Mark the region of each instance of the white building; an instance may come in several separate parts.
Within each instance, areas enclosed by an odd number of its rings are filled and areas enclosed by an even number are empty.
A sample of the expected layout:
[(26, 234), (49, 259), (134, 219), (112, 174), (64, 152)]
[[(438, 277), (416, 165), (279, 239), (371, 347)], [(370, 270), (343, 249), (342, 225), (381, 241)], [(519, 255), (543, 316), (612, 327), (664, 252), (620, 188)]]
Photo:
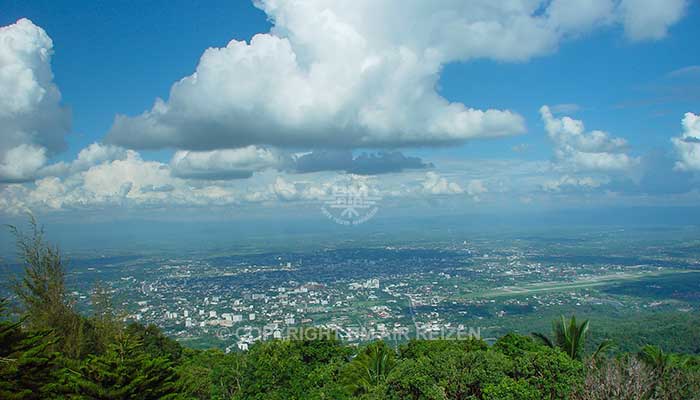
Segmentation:
[(379, 289), (380, 284), (379, 279), (371, 279), (365, 282), (365, 288), (374, 289)]

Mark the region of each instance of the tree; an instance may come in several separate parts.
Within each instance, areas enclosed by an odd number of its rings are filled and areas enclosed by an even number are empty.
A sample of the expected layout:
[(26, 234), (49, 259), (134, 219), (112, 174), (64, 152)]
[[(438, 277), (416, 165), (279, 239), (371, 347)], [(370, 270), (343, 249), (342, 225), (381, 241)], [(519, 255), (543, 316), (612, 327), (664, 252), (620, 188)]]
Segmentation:
[(396, 355), (394, 350), (383, 341), (377, 341), (366, 346), (348, 365), (345, 372), (345, 377), (349, 389), (353, 394), (357, 395), (370, 392), (374, 389), (383, 384), (389, 374), (396, 367)]
[(118, 318), (117, 311), (113, 304), (112, 298), (106, 286), (97, 281), (93, 289), (91, 298), (92, 308), (92, 312), (91, 321), (95, 330), (95, 352), (100, 353), (105, 352), (108, 346), (118, 335), (123, 329), (123, 323)]
[(238, 353), (229, 353), (214, 358), (218, 361), (212, 369), (210, 379), (212, 387), (211, 399), (224, 400), (233, 399), (236, 394), (241, 391), (241, 377), (245, 362), (245, 355)]
[(180, 391), (189, 398), (195, 399), (230, 400), (241, 390), (240, 381), (245, 359), (245, 353), (232, 353), (224, 354), (221, 350), (215, 349), (202, 351), (202, 350), (185, 349), (176, 368), (179, 376), (177, 384)]
[(666, 353), (659, 347), (651, 345), (645, 345), (638, 354), (638, 358), (646, 365), (651, 368), (660, 375), (663, 376), (667, 370), (673, 366), (675, 360), (672, 354)]
[[(581, 324), (577, 324), (575, 316), (572, 316), (568, 323), (562, 315), (559, 320), (553, 320), (553, 326), (554, 340), (550, 340), (546, 335), (539, 333), (532, 333), (533, 336), (543, 344), (551, 348), (558, 348), (575, 360), (583, 360), (586, 338), (589, 328), (589, 320), (584, 320)], [(600, 343), (593, 355), (594, 359), (612, 346), (612, 342), (606, 340)]]
[(20, 259), (23, 265), (23, 272), (22, 276), (11, 281), (10, 285), (12, 290), (19, 300), (21, 313), (25, 316), (25, 324), (30, 328), (36, 330), (52, 330), (58, 339), (56, 343), (62, 352), (68, 357), (79, 358), (85, 354), (91, 346), (91, 338), (90, 325), (74, 311), (72, 302), (66, 291), (65, 284), (66, 272), (60, 251), (55, 247), (45, 243), (43, 229), (39, 227), (35, 219), (31, 216), (30, 221), (31, 231), (28, 235), (10, 225), (11, 232), (15, 235)]
[(9, 226), (11, 231), (15, 235), (20, 259), (23, 264), (23, 275), (21, 279), (14, 279), (11, 283), (11, 287), (21, 302), (23, 314), (28, 315), (28, 322), (37, 327), (53, 327), (62, 324), (66, 315), (70, 314), (71, 306), (65, 290), (65, 271), (60, 252), (54, 247), (45, 244), (43, 229), (38, 226), (35, 220), (32, 216), (30, 220), (31, 232), (28, 236), (13, 226)]
[(115, 343), (111, 344), (105, 354), (99, 355), (90, 355), (82, 364), (78, 372), (71, 376), (71, 390), (77, 395), (89, 398), (104, 399), (132, 399), (136, 398), (145, 400), (170, 399), (177, 398), (177, 393), (176, 385), (177, 375), (170, 361), (163, 357), (152, 358), (143, 351), (143, 344), (139, 339), (129, 335), (121, 334), (116, 339)]
[(163, 357), (173, 362), (179, 361), (183, 351), (182, 346), (175, 340), (163, 334), (160, 328), (152, 324), (146, 326), (135, 323), (130, 323), (124, 330), (125, 333), (136, 338), (142, 342), (142, 348), (145, 353), (154, 358), (159, 357)]
[(457, 341), (453, 341), (453, 348), (446, 347), (449, 341), (439, 344), (440, 350), (434, 353), (426, 353), (415, 359), (402, 360), (388, 377), (386, 383), (386, 399), (482, 399), (485, 388), (497, 385), (508, 376), (507, 374), (512, 368), (512, 363), (507, 356), (488, 350), (462, 351), (459, 347)]
[[(56, 339), (51, 331), (25, 332), (21, 327), (23, 320), (15, 321), (1, 320), (0, 325), (0, 399), (34, 399), (57, 398), (58, 380), (57, 375), (58, 369), (57, 354), (49, 349)], [(0, 302), (0, 314), (4, 315), (6, 302), (3, 298)]]
[[(510, 357), (515, 357), (519, 356), (524, 352), (536, 352), (541, 348), (542, 344), (537, 342), (530, 337), (512, 333), (508, 333), (497, 340), (494, 344), (492, 348), (497, 351)], [(551, 348), (553, 346), (547, 346)]]
[(465, 352), (469, 352), (479, 350), (487, 350), (488, 346), (485, 341), (472, 337), (458, 340), (447, 339), (429, 340), (422, 340), (412, 339), (407, 343), (399, 347), (399, 354), (401, 359), (416, 359), (422, 356), (428, 356), (445, 351), (451, 351), (456, 349)]
[(304, 332), (284, 340), (274, 340), (255, 343), (246, 354), (245, 361), (242, 366), (243, 371), (240, 381), (236, 383), (240, 388), (239, 397), (254, 399), (335, 399), (346, 398), (345, 389), (341, 384), (341, 368), (347, 361), (351, 350), (335, 338), (335, 336), (316, 329), (308, 329)]
[[(492, 346), (492, 350), (508, 356), (512, 366), (506, 375), (514, 381), (499, 382), (499, 388), (492, 388), (494, 397), (497, 392), (500, 397), (506, 399), (510, 397), (504, 395), (506, 388), (511, 388), (522, 395), (522, 398), (527, 398), (527, 393), (537, 393), (536, 399), (557, 399), (566, 398), (582, 382), (584, 375), (583, 365), (577, 360), (573, 359), (557, 348), (553, 348), (540, 344), (532, 338), (515, 334), (509, 334), (502, 337)], [(526, 383), (530, 388), (524, 388)]]
[(483, 398), (486, 400), (538, 400), (542, 398), (539, 392), (526, 381), (522, 379), (518, 379), (516, 380), (509, 377), (502, 379), (497, 385), (487, 385), (484, 389), (484, 394)]

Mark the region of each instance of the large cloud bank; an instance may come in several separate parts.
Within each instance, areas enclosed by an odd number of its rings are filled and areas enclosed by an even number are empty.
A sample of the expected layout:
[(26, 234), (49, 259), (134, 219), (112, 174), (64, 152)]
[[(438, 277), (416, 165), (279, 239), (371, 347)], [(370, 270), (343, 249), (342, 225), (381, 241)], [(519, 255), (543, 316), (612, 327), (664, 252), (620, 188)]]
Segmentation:
[[(62, 176), (48, 176), (38, 179), (32, 185), (10, 184), (0, 188), (0, 210), (5, 213), (16, 214), (31, 210), (39, 211), (101, 210), (119, 207), (147, 209), (169, 207), (211, 207), (298, 202), (319, 202), (332, 196), (336, 173), (318, 172), (301, 175), (295, 172), (263, 171), (253, 180), (230, 179), (232, 173), (249, 174), (253, 169), (264, 168), (257, 164), (266, 159), (277, 169), (277, 155), (262, 149), (245, 149), (241, 151), (210, 153), (177, 153), (170, 163), (144, 160), (138, 152), (95, 143), (89, 146), (75, 162), (68, 164), (55, 164), (51, 167), (67, 172)], [(463, 190), (458, 183), (448, 182), (437, 174), (431, 172), (426, 175), (397, 174), (386, 180), (376, 182), (376, 194), (386, 198), (413, 198), (431, 195), (466, 195), (475, 198), (486, 191), (480, 181), (467, 181), (467, 190)], [(350, 174), (353, 182), (365, 185), (376, 178)]]
[(148, 149), (168, 147), (191, 150), (209, 150), (257, 145), (322, 148), (391, 147), (454, 144), (468, 139), (516, 134), (525, 131), (523, 119), (513, 111), (495, 109), (481, 110), (443, 98), (436, 89), (442, 66), (451, 62), (482, 58), (500, 61), (521, 61), (553, 51), (563, 39), (580, 35), (597, 28), (621, 24), (631, 40), (657, 39), (665, 35), (669, 26), (681, 17), (686, 4), (684, 0), (646, 0), (640, 6), (639, 1), (591, 0), (574, 2), (562, 0), (461, 1), (389, 1), (259, 0), (254, 3), (267, 14), (274, 25), (269, 33), (256, 35), (248, 42), (233, 40), (225, 48), (210, 48), (202, 56), (196, 71), (173, 85), (168, 101), (157, 99), (152, 109), (136, 117), (117, 116), (108, 137), (109, 142), (132, 148)]
[(65, 148), (64, 136), (70, 128), (70, 112), (60, 106), (61, 94), (54, 82), (50, 64), (53, 44), (45, 31), (25, 18), (14, 24), (0, 28), (0, 182), (19, 182), (31, 180), (35, 174), (45, 163), (48, 157)]

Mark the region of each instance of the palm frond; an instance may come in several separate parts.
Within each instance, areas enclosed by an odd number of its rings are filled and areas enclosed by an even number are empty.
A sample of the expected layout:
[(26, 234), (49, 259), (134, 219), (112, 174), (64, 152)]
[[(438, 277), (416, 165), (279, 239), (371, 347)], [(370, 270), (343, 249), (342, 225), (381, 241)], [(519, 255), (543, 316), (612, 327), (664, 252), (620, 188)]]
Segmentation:
[(608, 339), (604, 339), (598, 346), (596, 350), (592, 356), (591, 356), (594, 360), (598, 358), (601, 354), (603, 354), (614, 347), (615, 347), (615, 345), (613, 341)]
[(538, 342), (551, 348), (555, 347), (553, 342), (550, 339), (550, 338), (545, 335), (541, 333), (536, 332), (532, 332), (531, 334)]

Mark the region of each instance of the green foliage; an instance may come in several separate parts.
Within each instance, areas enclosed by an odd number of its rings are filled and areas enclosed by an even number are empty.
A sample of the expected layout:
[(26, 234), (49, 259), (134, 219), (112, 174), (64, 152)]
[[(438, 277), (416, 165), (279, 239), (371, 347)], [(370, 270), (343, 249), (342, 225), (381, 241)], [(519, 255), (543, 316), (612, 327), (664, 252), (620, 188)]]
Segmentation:
[[(44, 331), (24, 332), (21, 328), (22, 321), (13, 322), (5, 320), (0, 320), (0, 399), (32, 399), (55, 398), (59, 380), (57, 376), (58, 368), (57, 359), (59, 355), (49, 349), (57, 341), (50, 331)], [(0, 300), (0, 313), (4, 314), (6, 300)]]
[(601, 338), (606, 337), (611, 339), (615, 342), (617, 350), (621, 352), (635, 352), (648, 343), (663, 344), (665, 350), (673, 353), (700, 354), (700, 329), (696, 329), (700, 324), (700, 313), (694, 312), (671, 312), (665, 311), (649, 315), (641, 314), (627, 315), (623, 318), (606, 318), (602, 316), (596, 317), (596, 336)]
[(231, 353), (214, 359), (213, 367), (210, 374), (211, 390), (211, 399), (232, 399), (241, 389), (241, 380), (245, 358), (242, 354), (236, 353)]
[(91, 299), (93, 315), (90, 320), (94, 328), (95, 334), (95, 348), (92, 352), (101, 353), (107, 350), (109, 344), (120, 334), (123, 329), (123, 324), (119, 318), (118, 313), (113, 304), (111, 296), (106, 287), (98, 282), (95, 286), (92, 293)]
[(339, 342), (334, 336), (322, 335), (305, 335), (316, 339), (288, 340), (276, 340), (265, 342), (259, 342), (252, 346), (246, 356), (240, 383), (240, 391), (235, 398), (256, 399), (305, 399), (344, 398), (346, 390), (342, 386), (340, 379), (341, 366), (348, 361), (351, 350)]
[(515, 380), (508, 376), (495, 385), (487, 385), (484, 389), (484, 393), (483, 398), (486, 400), (537, 400), (541, 399), (539, 392), (526, 381), (522, 379)]
[(399, 353), (401, 358), (417, 359), (422, 356), (427, 356), (448, 350), (458, 349), (462, 351), (467, 352), (478, 350), (485, 350), (489, 347), (484, 341), (479, 339), (470, 337), (463, 340), (450, 340), (446, 339), (434, 340), (420, 340), (412, 339), (407, 343), (399, 347)]
[[(552, 325), (553, 329), (554, 339), (551, 339), (545, 335), (540, 333), (532, 333), (532, 336), (541, 343), (552, 348), (557, 347), (575, 360), (582, 360), (584, 356), (587, 336), (589, 329), (589, 320), (584, 320), (581, 324), (577, 324), (575, 315), (567, 322), (562, 315), (560, 318), (553, 321)], [(605, 340), (599, 344), (592, 357), (597, 357), (605, 352), (612, 347), (612, 341)]]
[[(180, 345), (167, 338), (155, 327), (135, 328), (137, 335), (122, 335), (123, 328), (105, 290), (96, 288), (93, 298), (94, 315), (90, 318), (79, 315), (74, 309), (65, 287), (66, 272), (59, 249), (45, 244), (42, 231), (32, 218), (30, 235), (26, 235), (14, 228), (24, 274), (12, 282), (11, 286), (18, 300), (23, 317), (17, 322), (0, 322), (0, 398), (43, 398), (156, 399), (176, 396), (175, 384), (176, 376), (171, 359), (179, 357)], [(165, 352), (172, 357), (155, 356), (147, 352)], [(150, 347), (144, 348), (143, 339), (147, 339)], [(4, 314), (5, 301), (0, 306)]]
[(522, 355), (514, 358), (513, 378), (520, 378), (537, 390), (540, 399), (566, 399), (583, 380), (585, 372), (582, 364), (557, 349), (543, 347), (536, 351), (523, 351)]
[(662, 375), (670, 368), (676, 365), (679, 361), (672, 354), (666, 353), (659, 347), (650, 345), (645, 345), (638, 354), (638, 358), (645, 364), (653, 370)]
[(10, 227), (17, 240), (18, 253), (23, 265), (23, 277), (13, 280), (10, 284), (11, 288), (18, 299), (21, 307), (20, 311), (26, 318), (26, 325), (38, 330), (53, 330), (59, 339), (56, 347), (68, 357), (79, 358), (88, 352), (90, 346), (94, 343), (90, 330), (90, 325), (73, 310), (72, 303), (66, 292), (65, 283), (66, 272), (60, 252), (57, 248), (45, 243), (43, 231), (32, 217), (30, 223), (31, 229), (30, 234), (25, 234), (14, 227)]
[(17, 246), (20, 259), (23, 264), (23, 277), (12, 282), (11, 287), (21, 302), (25, 313), (30, 316), (29, 322), (39, 327), (53, 326), (58, 325), (65, 316), (71, 312), (70, 302), (66, 295), (65, 284), (65, 271), (61, 255), (57, 248), (47, 245), (43, 237), (43, 231), (37, 224), (35, 220), (30, 218), (31, 233), (27, 235), (11, 225), (10, 229), (17, 239)]
[(172, 362), (176, 362), (180, 359), (183, 349), (179, 343), (163, 334), (160, 328), (152, 324), (147, 326), (135, 323), (131, 323), (123, 330), (126, 334), (136, 338), (142, 343), (143, 351), (154, 358), (160, 357), (168, 359)]
[(240, 353), (225, 354), (219, 350), (208, 350), (204, 351), (184, 349), (179, 363), (176, 369), (180, 378), (177, 383), (179, 391), (188, 398), (197, 399), (212, 399), (216, 400), (231, 399), (240, 391), (240, 383), (242, 376), (242, 369), (245, 356)]
[(509, 333), (497, 340), (493, 346), (494, 350), (511, 357), (518, 356), (524, 351), (533, 352), (531, 351), (536, 351), (542, 346), (531, 338), (513, 333)]
[(494, 345), (493, 349), (510, 357), (513, 361), (513, 372), (511, 377), (519, 382), (519, 387), (526, 383), (538, 393), (538, 398), (547, 399), (565, 398), (582, 382), (584, 375), (583, 365), (558, 349), (539, 344), (531, 338), (514, 334), (509, 334), (499, 339)]
[(363, 348), (359, 353), (346, 367), (344, 373), (346, 384), (351, 393), (355, 395), (360, 395), (373, 392), (384, 383), (388, 375), (396, 366), (396, 351), (381, 340), (370, 344)]
[(407, 360), (399, 365), (387, 381), (387, 398), (394, 399), (405, 399), (481, 398), (485, 386), (498, 384), (504, 378), (511, 365), (508, 358), (496, 352), (480, 350), (469, 352), (465, 352), (455, 349), (444, 349), (437, 357), (422, 356), (415, 360)]
[(553, 399), (566, 398), (582, 380), (584, 375), (582, 364), (570, 358), (558, 350), (539, 345), (530, 338), (514, 335), (509, 335), (502, 338), (491, 348), (487, 348), (478, 341), (465, 342), (459, 341), (432, 341), (416, 342), (407, 346), (412, 351), (405, 351), (412, 357), (402, 360), (388, 377), (386, 397), (392, 399), (507, 399), (512, 398)]
[(120, 335), (109, 347), (105, 354), (89, 356), (82, 364), (78, 372), (70, 375), (70, 389), (76, 398), (101, 399), (139, 399), (150, 400), (176, 398), (177, 392), (175, 383), (177, 379), (176, 373), (170, 361), (163, 357), (152, 358), (144, 351), (142, 342), (138, 339), (128, 335)]

